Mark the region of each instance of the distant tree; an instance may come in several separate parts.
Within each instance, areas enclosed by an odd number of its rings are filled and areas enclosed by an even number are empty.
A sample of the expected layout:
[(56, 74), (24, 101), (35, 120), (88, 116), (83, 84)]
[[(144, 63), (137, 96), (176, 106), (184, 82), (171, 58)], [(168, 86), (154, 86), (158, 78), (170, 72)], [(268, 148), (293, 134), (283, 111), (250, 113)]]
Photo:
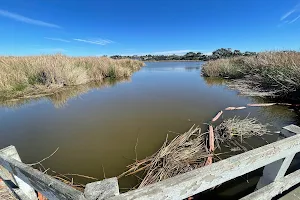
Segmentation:
[(114, 55), (110, 58), (117, 59), (127, 58), (132, 59), (136, 59), (144, 61), (151, 61), (176, 60), (200, 60), (204, 61), (217, 59), (224, 58), (228, 58), (238, 56), (249, 56), (256, 55), (256, 53), (254, 52), (247, 51), (243, 53), (239, 50), (233, 50), (230, 48), (221, 48), (216, 50), (211, 54), (213, 55), (204, 55), (203, 53), (199, 52), (189, 52), (184, 55), (174, 55), (176, 54), (170, 55), (149, 55), (151, 54), (138, 56), (138, 55), (128, 56)]
[(115, 59), (121, 59), (123, 57), (119, 55), (112, 55), (114, 56), (110, 56), (110, 58)]
[(222, 49), (218, 49), (213, 52), (211, 57), (213, 58), (211, 59), (216, 59), (223, 58), (232, 57), (233, 55), (232, 49), (230, 48), (225, 49), (227, 48), (220, 48)]
[(233, 56), (242, 56), (243, 55), (240, 50), (234, 50), (233, 52)]
[(247, 51), (242, 55), (246, 56), (250, 56), (255, 55), (258, 53), (254, 52)]

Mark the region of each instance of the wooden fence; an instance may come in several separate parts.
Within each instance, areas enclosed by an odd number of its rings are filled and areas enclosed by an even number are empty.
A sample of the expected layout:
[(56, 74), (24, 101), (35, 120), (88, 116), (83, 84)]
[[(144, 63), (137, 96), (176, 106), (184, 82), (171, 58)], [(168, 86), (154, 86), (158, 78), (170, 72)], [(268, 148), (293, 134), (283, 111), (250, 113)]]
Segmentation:
[(49, 199), (76, 199), (85, 200), (108, 199), (112, 200), (135, 199), (151, 199), (155, 200), (176, 199), (183, 199), (205, 191), (233, 179), (265, 166), (263, 175), (260, 179), (257, 185), (257, 190), (242, 199), (246, 200), (255, 199), (270, 199), (297, 184), (300, 182), (300, 170), (286, 176), (285, 174), (296, 153), (300, 152), (300, 128), (294, 125), (290, 125), (283, 128), (282, 134), (291, 136), (278, 141), (215, 163), (162, 181), (139, 189), (120, 194), (117, 179), (113, 178), (87, 184), (84, 192), (80, 192), (65, 184), (22, 163), (15, 148), (11, 146), (0, 151), (0, 163), (2, 170), (0, 168), (0, 177), (5, 180), (5, 177), (9, 177), (9, 173), (13, 177), (10, 181), (14, 183), (17, 187), (16, 188), (10, 187), (19, 199), (37, 199), (34, 191), (38, 191)]

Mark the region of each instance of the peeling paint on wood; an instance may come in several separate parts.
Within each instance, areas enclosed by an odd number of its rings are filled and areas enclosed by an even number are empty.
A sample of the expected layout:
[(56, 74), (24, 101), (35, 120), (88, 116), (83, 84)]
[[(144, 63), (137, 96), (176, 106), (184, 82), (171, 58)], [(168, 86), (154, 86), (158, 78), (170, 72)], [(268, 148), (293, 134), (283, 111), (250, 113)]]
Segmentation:
[(241, 199), (242, 200), (270, 200), (277, 195), (280, 194), (285, 191), (297, 184), (299, 183), (300, 177), (300, 170), (297, 170), (297, 171), (290, 174), (256, 191)]
[(10, 172), (29, 185), (36, 190), (40, 192), (49, 199), (54, 200), (68, 200), (72, 199), (77, 200), (85, 200), (83, 193), (45, 174), (35, 169), (4, 154), (0, 154), (0, 164), (4, 167)]

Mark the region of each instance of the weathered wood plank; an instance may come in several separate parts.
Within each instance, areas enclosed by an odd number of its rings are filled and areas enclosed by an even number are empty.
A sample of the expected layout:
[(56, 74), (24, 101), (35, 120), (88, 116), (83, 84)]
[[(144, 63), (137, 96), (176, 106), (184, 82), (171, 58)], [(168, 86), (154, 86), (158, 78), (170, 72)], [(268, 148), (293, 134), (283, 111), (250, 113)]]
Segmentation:
[[(283, 158), (293, 155), (300, 151), (300, 135), (296, 135), (267, 145), (218, 162), (211, 165), (200, 168), (187, 173), (176, 176), (151, 185), (119, 195), (109, 199), (113, 200), (124, 199), (183, 199), (201, 192), (214, 187), (225, 182), (250, 172)], [(296, 181), (300, 182), (300, 179)]]
[(291, 124), (291, 125), (286, 126), (282, 128), (281, 133), (281, 135), (285, 136), (283, 137), (288, 137), (292, 136), (296, 134), (300, 134), (300, 127), (299, 127), (295, 125)]
[(83, 193), (45, 174), (37, 170), (36, 170), (29, 166), (10, 157), (0, 152), (0, 164), (4, 167), (9, 171), (36, 190), (40, 192), (49, 199), (54, 200), (68, 200), (72, 199), (77, 200), (85, 200)]
[(284, 177), (285, 174), (293, 159), (295, 155), (291, 155), (283, 159), (281, 159), (266, 166), (265, 167), (263, 171), (263, 175), (260, 179), (257, 185), (256, 189), (259, 189), (283, 177)]
[[(19, 187), (18, 191), (16, 188), (15, 193), (21, 199), (27, 199), (25, 198), (32, 200), (37, 200), (37, 196), (33, 188), (31, 187), (26, 183), (22, 180), (15, 176), (16, 175), (11, 174), (11, 178), (12, 182)], [(20, 157), (15, 147), (12, 145), (0, 150), (0, 154), (1, 153), (20, 162), (22, 162)], [(4, 169), (3, 172), (4, 173), (5, 173)], [(5, 176), (8, 177), (8, 175)], [(7, 171), (6, 168), (5, 170)], [(8, 171), (7, 173), (9, 173)]]
[(101, 181), (93, 182), (86, 185), (84, 192), (84, 194), (87, 200), (102, 200), (107, 199), (110, 197), (116, 196), (119, 195), (119, 190), (118, 181), (116, 177), (113, 178), (105, 179)]
[(287, 190), (300, 182), (300, 170), (297, 170), (297, 171), (290, 174), (262, 188), (261, 189), (254, 192), (245, 197), (244, 197), (240, 200), (267, 200), (271, 199), (270, 200), (277, 195)]
[(298, 187), (296, 188), (291, 191), (290, 191), (286, 194), (278, 199), (279, 200), (300, 200), (300, 187)]
[(295, 125), (292, 124), (284, 127), (282, 128), (286, 130), (287, 130), (296, 134), (300, 134), (300, 127), (299, 127)]

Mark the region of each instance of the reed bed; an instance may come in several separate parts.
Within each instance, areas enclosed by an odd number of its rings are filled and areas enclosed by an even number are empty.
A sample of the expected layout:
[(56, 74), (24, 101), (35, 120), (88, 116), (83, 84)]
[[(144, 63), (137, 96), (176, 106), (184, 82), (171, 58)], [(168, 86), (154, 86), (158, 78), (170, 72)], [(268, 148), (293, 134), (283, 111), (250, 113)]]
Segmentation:
[(224, 59), (220, 59), (206, 62), (202, 68), (202, 74), (207, 77), (220, 77), (234, 79), (246, 79), (257, 85), (262, 88), (275, 89), (278, 93), (283, 94), (287, 94), (299, 90), (300, 86), (300, 52), (290, 51), (274, 51), (272, 52), (266, 52), (260, 53), (254, 56), (244, 57), (239, 57)]
[[(209, 150), (209, 132), (202, 133), (200, 128), (194, 125), (190, 130), (176, 137), (168, 143), (167, 139), (159, 150), (151, 156), (141, 160), (137, 160), (132, 164), (128, 166), (128, 170), (119, 176), (119, 178), (126, 176), (133, 175), (137, 173), (144, 172), (142, 180), (138, 187), (140, 188), (153, 183), (187, 172), (204, 166), (211, 163), (207, 162), (213, 157), (216, 158), (217, 156), (215, 153)], [(240, 143), (235, 140), (233, 144), (235, 148), (245, 148), (240, 144), (243, 143), (243, 138), (248, 138), (252, 136), (261, 136), (267, 133), (266, 125), (261, 124), (254, 118), (244, 118), (246, 119), (233, 118), (224, 121), (216, 127), (214, 133), (215, 133), (214, 142), (218, 144), (232, 141), (235, 139), (240, 139)]]
[(30, 56), (21, 57), (11, 56), (0, 57), (0, 88), (1, 96), (6, 96), (10, 97), (15, 96), (22, 96), (27, 93), (42, 93), (46, 90), (55, 90), (63, 87), (84, 84), (93, 81), (100, 81), (108, 77), (113, 79), (126, 78), (130, 77), (132, 73), (140, 69), (144, 64), (143, 62), (129, 59), (115, 60), (105, 57), (71, 57), (59, 54), (54, 55)]

